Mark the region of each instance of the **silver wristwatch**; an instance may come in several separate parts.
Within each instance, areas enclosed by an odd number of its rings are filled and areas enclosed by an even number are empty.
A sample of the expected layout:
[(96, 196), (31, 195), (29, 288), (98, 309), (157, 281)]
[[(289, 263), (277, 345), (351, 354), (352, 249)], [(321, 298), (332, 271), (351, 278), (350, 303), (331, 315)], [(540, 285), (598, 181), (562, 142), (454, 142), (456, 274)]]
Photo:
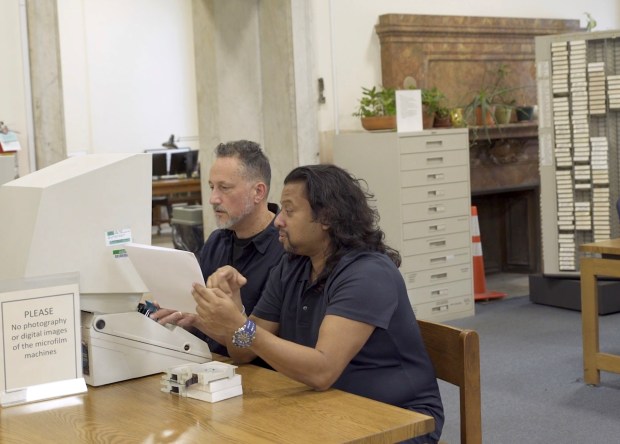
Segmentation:
[(255, 338), (256, 334), (256, 325), (251, 319), (247, 319), (243, 326), (242, 326), (233, 333), (232, 338), (232, 344), (238, 347), (242, 348), (246, 348), (251, 346)]

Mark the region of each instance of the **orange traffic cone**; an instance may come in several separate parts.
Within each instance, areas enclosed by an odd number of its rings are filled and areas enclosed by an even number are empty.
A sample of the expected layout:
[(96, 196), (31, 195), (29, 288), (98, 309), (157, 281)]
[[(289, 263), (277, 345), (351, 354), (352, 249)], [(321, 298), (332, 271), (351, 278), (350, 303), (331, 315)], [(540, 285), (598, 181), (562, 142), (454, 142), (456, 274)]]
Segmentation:
[(492, 299), (505, 297), (506, 293), (486, 290), (486, 281), (484, 267), (483, 256), (478, 218), (477, 207), (473, 206), (471, 208), (471, 222), (472, 244), (473, 268), (474, 290), (474, 297), (475, 301)]

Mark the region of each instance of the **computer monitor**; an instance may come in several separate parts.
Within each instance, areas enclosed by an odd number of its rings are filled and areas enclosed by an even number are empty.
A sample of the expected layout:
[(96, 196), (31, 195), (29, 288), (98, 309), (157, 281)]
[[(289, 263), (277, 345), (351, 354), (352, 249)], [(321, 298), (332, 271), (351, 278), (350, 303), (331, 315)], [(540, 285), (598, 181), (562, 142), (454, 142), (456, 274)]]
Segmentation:
[(169, 154), (170, 150), (163, 148), (157, 148), (155, 149), (147, 149), (143, 151), (146, 153), (152, 155), (152, 176), (158, 178), (165, 176), (169, 174), (170, 157)]
[(163, 176), (168, 175), (168, 164), (167, 159), (168, 157), (166, 152), (155, 152), (151, 154), (152, 156), (152, 177), (159, 177)]
[(122, 248), (123, 244), (129, 241), (146, 244), (151, 244), (151, 199), (152, 193), (151, 156), (146, 154), (91, 154), (67, 159), (0, 186), (0, 209), (4, 215), (0, 235), (3, 254), (0, 254), (0, 280), (51, 275), (77, 271), (80, 275), (81, 310), (99, 313), (112, 313), (135, 310), (139, 300), (147, 290)]
[[(143, 152), (153, 155), (153, 177), (157, 177), (159, 178), (163, 176), (186, 174), (187, 170), (187, 161), (185, 157), (187, 152), (190, 152), (190, 148), (186, 147), (181, 148), (171, 149), (148, 149)], [(164, 163), (164, 157), (165, 159), (165, 166)]]
[(197, 150), (192, 150), (188, 152), (187, 169), (187, 173), (188, 177), (192, 176), (194, 172), (198, 171), (199, 173), (199, 151)]
[(186, 174), (187, 168), (187, 152), (175, 152), (170, 153), (170, 168), (169, 173), (172, 175)]
[(169, 174), (174, 175), (187, 175), (187, 177), (191, 177), (196, 167), (199, 153), (197, 150), (189, 150), (185, 151), (172, 151), (170, 154), (170, 165)]

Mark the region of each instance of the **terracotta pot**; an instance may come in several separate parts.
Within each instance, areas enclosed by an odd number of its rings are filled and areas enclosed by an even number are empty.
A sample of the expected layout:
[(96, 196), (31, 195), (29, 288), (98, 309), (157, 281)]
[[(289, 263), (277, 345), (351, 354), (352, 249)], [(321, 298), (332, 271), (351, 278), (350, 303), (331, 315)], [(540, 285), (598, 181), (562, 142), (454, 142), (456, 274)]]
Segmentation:
[(493, 105), (486, 110), (486, 112), (483, 118), (482, 112), (482, 108), (478, 106), (475, 110), (476, 118), (476, 125), (481, 126), (491, 126), (495, 125), (494, 112), (495, 111)]
[(391, 130), (396, 128), (396, 116), (374, 116), (372, 117), (362, 117), (361, 121), (363, 128), (369, 131), (386, 130)]
[(433, 112), (429, 112), (426, 105), (423, 105), (423, 129), (428, 129), (433, 128), (435, 119), (435, 113)]
[(447, 128), (452, 127), (451, 117), (452, 116), (448, 115), (444, 117), (439, 117), (435, 114), (434, 124), (433, 126), (437, 128)]

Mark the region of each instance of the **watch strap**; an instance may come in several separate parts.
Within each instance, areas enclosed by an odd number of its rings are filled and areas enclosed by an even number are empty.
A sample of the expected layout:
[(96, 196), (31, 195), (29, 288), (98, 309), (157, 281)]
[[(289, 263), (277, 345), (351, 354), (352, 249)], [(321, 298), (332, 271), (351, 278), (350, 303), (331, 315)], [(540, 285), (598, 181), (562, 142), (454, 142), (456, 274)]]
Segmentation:
[(233, 333), (232, 338), (232, 344), (238, 347), (242, 348), (246, 348), (251, 346), (255, 338), (256, 334), (256, 325), (251, 319), (247, 319), (243, 326), (242, 326)]

